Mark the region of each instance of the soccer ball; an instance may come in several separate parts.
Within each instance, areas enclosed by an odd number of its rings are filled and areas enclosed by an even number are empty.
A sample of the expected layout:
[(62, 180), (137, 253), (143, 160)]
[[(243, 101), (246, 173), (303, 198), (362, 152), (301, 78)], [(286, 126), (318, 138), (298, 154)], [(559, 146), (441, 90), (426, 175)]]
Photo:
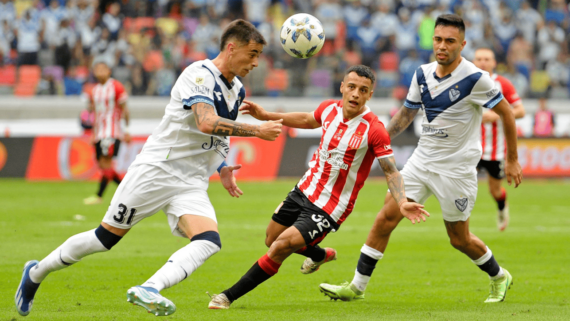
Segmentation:
[(313, 16), (305, 13), (300, 13), (289, 17), (283, 24), (280, 33), (280, 42), (285, 51), (290, 55), (297, 58), (306, 59), (318, 53), (323, 46), (325, 39), (325, 34), (324, 29), (320, 21)]

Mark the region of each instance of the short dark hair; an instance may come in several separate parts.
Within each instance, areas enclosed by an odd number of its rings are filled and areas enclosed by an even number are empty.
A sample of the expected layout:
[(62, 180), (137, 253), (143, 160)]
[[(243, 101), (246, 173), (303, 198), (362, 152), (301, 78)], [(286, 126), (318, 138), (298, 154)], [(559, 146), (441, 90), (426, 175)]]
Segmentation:
[(371, 68), (367, 66), (363, 65), (356, 65), (351, 67), (346, 71), (345, 76), (351, 73), (351, 72), (355, 72), (358, 76), (367, 78), (372, 81), (371, 82), (373, 85), (375, 81), (375, 77), (373, 72)]
[(463, 20), (459, 15), (453, 14), (443, 14), (439, 16), (438, 16), (435, 23), (435, 27), (440, 26), (438, 25), (445, 26), (449, 26), (453, 27), (458, 28), (460, 32), (465, 33), (465, 25)]
[(252, 40), (259, 44), (266, 45), (267, 43), (262, 34), (257, 30), (253, 24), (249, 22), (242, 19), (238, 19), (231, 22), (226, 28), (223, 33), (221, 38), (220, 51), (223, 51), (227, 43), (230, 38), (235, 38), (239, 42), (243, 44), (248, 44)]

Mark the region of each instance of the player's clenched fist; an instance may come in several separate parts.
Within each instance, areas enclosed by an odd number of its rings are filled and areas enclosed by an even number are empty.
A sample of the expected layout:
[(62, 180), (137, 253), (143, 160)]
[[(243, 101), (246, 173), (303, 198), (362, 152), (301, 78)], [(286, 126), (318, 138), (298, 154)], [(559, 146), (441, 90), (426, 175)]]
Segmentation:
[(274, 141), (280, 134), (282, 129), (282, 124), (283, 120), (281, 118), (280, 120), (272, 121), (268, 121), (260, 125), (259, 135), (258, 133), (257, 137), (259, 138), (270, 141)]

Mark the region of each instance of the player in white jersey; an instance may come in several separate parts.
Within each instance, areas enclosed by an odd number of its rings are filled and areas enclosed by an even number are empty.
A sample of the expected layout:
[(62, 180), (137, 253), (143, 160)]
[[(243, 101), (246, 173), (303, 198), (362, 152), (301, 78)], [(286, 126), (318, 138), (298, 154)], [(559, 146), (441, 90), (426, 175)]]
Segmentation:
[[(503, 132), (503, 125), (498, 114), (489, 109), (484, 112), (482, 118), (481, 130), (482, 154), (481, 159), (477, 166), (478, 170), (485, 168), (488, 173), (488, 177), (489, 191), (497, 203), (498, 208), (497, 215), (497, 224), (500, 231), (505, 230), (508, 225), (509, 219), (509, 209), (506, 190), (501, 186), (504, 175), (504, 164), (506, 148), (506, 144)], [(474, 65), (483, 70), (487, 71), (498, 87), (509, 104), (511, 105), (513, 114), (516, 120), (525, 116), (525, 111), (522, 101), (512, 83), (504, 77), (493, 73), (496, 63), (494, 52), (488, 48), (480, 48), (475, 51)]]
[[(469, 231), (469, 218), (476, 199), (477, 189), (476, 165), (481, 157), (481, 144), (478, 140), (483, 108), (492, 108), (502, 118), (507, 142), (507, 153), (505, 171), (508, 182), (514, 181), (517, 187), (523, 176), (518, 162), (515, 121), (509, 105), (487, 72), (481, 70), (459, 55), (465, 45), (465, 24), (458, 15), (446, 14), (438, 17), (435, 24), (433, 47), (436, 61), (416, 69), (405, 104), (392, 119), (387, 129), (391, 139), (402, 132), (413, 120), (419, 109), (423, 109), (422, 133), (417, 147), (402, 171), (407, 197), (422, 204), (433, 194), (439, 201), (448, 235), (452, 246), (467, 255), (478, 267), (489, 275), (491, 282), (489, 296), (485, 302), (499, 302), (504, 300), (507, 290), (512, 283), (512, 277), (507, 271), (499, 266), (491, 251), (482, 241)], [(403, 217), (392, 197), (386, 197), (384, 206), (377, 217), (362, 249), (353, 281), (342, 285), (320, 284), (321, 291), (335, 299), (350, 300), (364, 297), (364, 292), (378, 260), (382, 258), (391, 234)]]
[(388, 135), (383, 125), (365, 104), (372, 96), (375, 77), (371, 69), (359, 64), (348, 69), (340, 89), (343, 97), (341, 101), (326, 100), (312, 113), (268, 113), (261, 106), (248, 101), (240, 109), (260, 120), (283, 119), (284, 125), (296, 128), (322, 128), (321, 144), (309, 164), (309, 168), (305, 175), (277, 208), (267, 229), (266, 245), (270, 248), (234, 286), (213, 297), (209, 305), (209, 309), (228, 309), (230, 304), (276, 274), (284, 260), (292, 254), (297, 253), (307, 257), (301, 268), (303, 274), (314, 273), (322, 264), (336, 259), (336, 250), (328, 248), (324, 249), (317, 246), (329, 233), (337, 231), (342, 223), (351, 213), (359, 192), (367, 178), (374, 160), (378, 159), (394, 198), (403, 214), (413, 222), (423, 220), (428, 213), (423, 210), (423, 206), (407, 200), (401, 176), (396, 167)]
[(239, 197), (242, 193), (237, 186), (232, 171), (241, 166), (228, 166), (224, 161), (229, 149), (229, 136), (241, 136), (256, 137), (270, 141), (275, 140), (281, 131), (281, 121), (269, 121), (257, 126), (235, 122), (238, 108), (246, 94), (237, 76), (243, 77), (258, 64), (258, 58), (266, 42), (252, 24), (243, 20), (234, 20), (224, 31), (221, 38), (221, 53), (213, 60), (198, 61), (185, 69), (175, 84), (162, 121), (149, 138), (135, 161), (131, 166), (115, 194), (101, 225), (97, 228), (71, 237), (40, 262), (31, 260), (25, 264), (23, 275), (15, 297), (16, 306), (20, 314), (27, 315), (30, 311), (35, 294), (40, 284), (48, 274), (78, 262), (87, 255), (110, 250), (135, 224), (161, 210), (166, 214), (172, 233), (190, 239), (191, 243), (173, 254), (165, 265), (141, 286), (132, 287), (127, 293), (128, 301), (141, 306), (156, 315), (169, 315), (175, 312), (175, 305), (159, 293), (162, 289), (170, 287), (184, 280), (210, 257), (221, 249), (215, 213), (207, 193), (209, 177), (218, 169), (222, 183), (231, 196)]
[[(104, 57), (97, 57), (93, 63), (93, 73), (98, 82), (89, 95), (89, 109), (95, 113), (95, 120), (93, 125), (92, 140), (95, 146), (98, 165), (101, 170), (101, 177), (97, 194), (84, 199), (84, 204), (88, 205), (92, 205), (101, 203), (103, 194), (109, 182), (113, 181), (117, 184), (121, 184), (121, 179), (113, 167), (113, 157), (118, 155), (120, 144), (122, 139), (125, 143), (130, 143), (129, 124), (129, 112), (126, 104), (128, 97), (123, 85), (118, 81), (111, 77), (111, 68), (109, 62)], [(121, 130), (120, 120), (122, 117), (125, 122), (125, 127)]]

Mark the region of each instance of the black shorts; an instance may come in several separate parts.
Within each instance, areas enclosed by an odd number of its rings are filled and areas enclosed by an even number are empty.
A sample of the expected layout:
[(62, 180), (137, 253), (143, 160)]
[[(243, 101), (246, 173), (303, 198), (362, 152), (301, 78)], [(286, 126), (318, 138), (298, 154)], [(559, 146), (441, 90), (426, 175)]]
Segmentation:
[(489, 161), (481, 159), (478, 164), (477, 166), (477, 170), (481, 171), (482, 167), (486, 169), (490, 176), (496, 179), (502, 179), (505, 177), (504, 168), (504, 161)]
[(101, 140), (100, 140), (95, 143), (96, 151), (96, 157), (98, 161), (102, 156), (113, 156), (113, 157), (118, 155), (120, 145), (120, 141), (119, 139), (111, 138), (106, 138)]
[(304, 244), (314, 246), (321, 242), (329, 232), (333, 232), (339, 229), (339, 225), (331, 218), (329, 214), (313, 204), (296, 185), (273, 216), (272, 220), (287, 227), (294, 226), (300, 231), (306, 243)]

